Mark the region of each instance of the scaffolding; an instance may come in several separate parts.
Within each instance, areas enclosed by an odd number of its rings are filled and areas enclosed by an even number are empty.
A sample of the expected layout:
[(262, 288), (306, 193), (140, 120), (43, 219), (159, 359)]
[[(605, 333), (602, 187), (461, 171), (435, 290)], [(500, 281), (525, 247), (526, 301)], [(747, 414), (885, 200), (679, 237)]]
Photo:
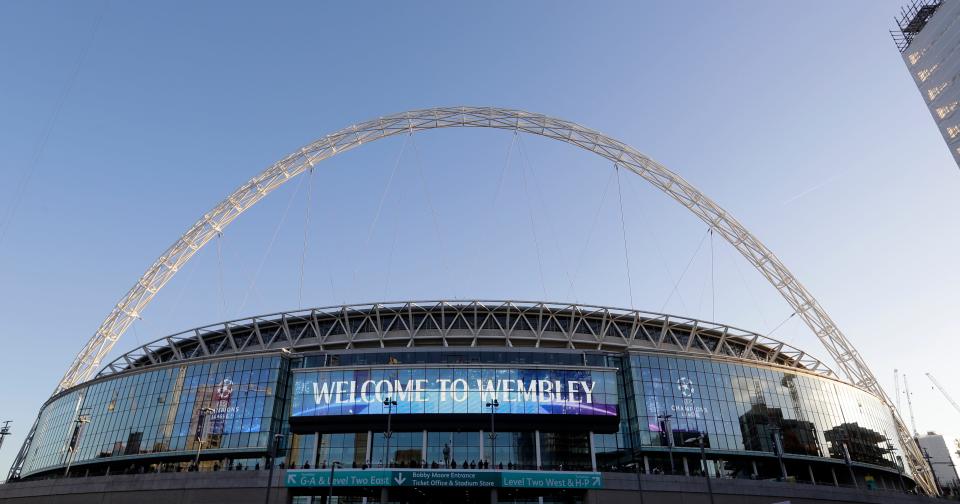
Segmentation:
[(900, 15), (895, 18), (897, 29), (891, 30), (890, 33), (899, 51), (902, 53), (907, 49), (915, 37), (926, 25), (928, 21), (940, 5), (943, 0), (913, 0), (910, 4), (901, 8)]

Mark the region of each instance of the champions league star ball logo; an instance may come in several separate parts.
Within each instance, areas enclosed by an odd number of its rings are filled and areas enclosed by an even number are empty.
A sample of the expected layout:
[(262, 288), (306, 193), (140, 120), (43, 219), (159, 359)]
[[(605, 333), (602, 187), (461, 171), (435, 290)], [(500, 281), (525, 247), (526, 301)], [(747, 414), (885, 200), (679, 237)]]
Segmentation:
[(225, 378), (217, 385), (214, 394), (216, 399), (221, 400), (229, 400), (231, 396), (233, 391), (234, 383), (229, 379)]
[(683, 398), (691, 398), (694, 394), (696, 390), (692, 380), (686, 377), (680, 377), (677, 381), (677, 388)]

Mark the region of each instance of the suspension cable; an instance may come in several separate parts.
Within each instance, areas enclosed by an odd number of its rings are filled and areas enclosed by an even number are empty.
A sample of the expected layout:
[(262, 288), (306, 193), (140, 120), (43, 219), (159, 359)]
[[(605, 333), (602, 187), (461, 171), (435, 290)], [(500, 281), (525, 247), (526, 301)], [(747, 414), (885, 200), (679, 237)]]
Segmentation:
[(223, 267), (222, 244), (223, 234), (220, 232), (217, 233), (216, 247), (218, 264), (218, 286), (221, 309), (221, 319), (225, 318), (228, 310), (225, 296)]
[[(387, 270), (385, 276), (383, 294), (383, 299), (393, 299), (388, 295), (392, 274), (392, 268), (395, 251), (399, 235), (399, 231), (401, 227), (401, 216), (398, 211), (395, 221), (394, 231), (389, 251), (387, 261)], [(398, 206), (402, 207), (405, 196), (405, 192), (401, 191)]]
[[(493, 196), (490, 201), (488, 213), (496, 226), (499, 220), (499, 215), (497, 205), (508, 167), (511, 161), (513, 150), (519, 135), (517, 130), (514, 130), (511, 136), (511, 139), (505, 154), (505, 160), (499, 172)], [(479, 247), (475, 247), (473, 251), (475, 252), (471, 262), (474, 264), (486, 264), (482, 255), (484, 251)], [(478, 275), (482, 275), (485, 271), (479, 267), (470, 267), (470, 274), (475, 284), (478, 284), (477, 279)]]
[(631, 309), (635, 309), (635, 305), (634, 301), (632, 283), (629, 253), (623, 208), (622, 193), (620, 180), (619, 163), (614, 163), (616, 173), (620, 219), (623, 242), (624, 253), (628, 285), (628, 289)]
[[(536, 183), (537, 177), (535, 168), (532, 162), (530, 162), (528, 152), (522, 136), (518, 136), (519, 140), (518, 146), (518, 150), (525, 167), (529, 170), (535, 193), (544, 212), (549, 215), (550, 212), (543, 195), (541, 185)], [(575, 300), (578, 298), (573, 280), (569, 270), (563, 249), (560, 244), (559, 235), (552, 219), (547, 219), (547, 226), (553, 238), (555, 248), (562, 264), (569, 288), (572, 292)]]
[(138, 348), (142, 346), (144, 344), (142, 344), (138, 334), (136, 320), (135, 322), (131, 324), (137, 345)]
[(668, 297), (659, 311), (664, 312), (668, 303), (672, 298), (673, 294), (676, 293), (679, 297), (678, 287), (691, 266), (702, 247), (708, 235), (706, 232), (701, 239), (697, 247), (691, 256), (679, 278), (678, 278), (671, 291)]
[(715, 277), (715, 267), (714, 242), (713, 227), (709, 228), (711, 261), (711, 275), (710, 279), (711, 285), (711, 293), (712, 321), (716, 322), (716, 300)]
[(767, 334), (768, 338), (770, 336), (779, 329), (798, 313), (794, 312), (793, 312), (788, 316), (779, 324), (772, 330)]
[(382, 191), (378, 205), (377, 210), (369, 228), (365, 242), (368, 246), (380, 217), (384, 204), (386, 198), (399, 167), (408, 143), (413, 134), (414, 133), (408, 133), (404, 140), (389, 177), (387, 183)]
[(591, 241), (593, 233), (597, 226), (602, 209), (606, 200), (606, 196), (614, 176), (618, 172), (614, 169), (608, 176), (602, 192), (600, 196), (600, 200), (589, 228), (586, 240), (578, 256), (572, 281), (577, 283), (585, 255)]
[(23, 173), (17, 183), (13, 196), (12, 201), (0, 219), (0, 245), (1, 245), (16, 216), (26, 190), (44, 152), (64, 106), (78, 78), (80, 72), (96, 39), (109, 4), (109, 0), (104, 0), (101, 8), (94, 22), (89, 35), (68, 78), (56, 100), (52, 111), (41, 131), (40, 138)]
[[(387, 263), (387, 270), (384, 276), (384, 283), (382, 299), (391, 299), (388, 295), (392, 274), (392, 268), (395, 251), (399, 235), (399, 231), (401, 227), (401, 216), (398, 211), (394, 223), (394, 230), (388, 254)], [(398, 157), (394, 169), (395, 173), (406, 147), (406, 145), (412, 133), (409, 133), (405, 139), (404, 144)], [(402, 208), (403, 203), (406, 194), (405, 191), (400, 191), (400, 197), (397, 205)], [(381, 201), (381, 207), (383, 199), (386, 195), (386, 190), (385, 188)], [(393, 174), (391, 174), (390, 180), (393, 181)]]
[[(385, 201), (401, 162), (407, 146), (413, 134), (411, 131), (404, 137), (404, 141), (394, 163), (386, 184), (381, 192), (377, 209), (371, 222), (364, 242), (364, 249), (367, 251), (374, 232), (379, 221)], [(352, 287), (355, 287), (357, 282), (357, 275), (360, 265), (360, 261), (358, 255), (354, 255), (354, 265), (352, 273)]]
[(186, 268), (188, 271), (179, 290), (175, 296), (173, 302), (168, 311), (166, 319), (173, 318), (178, 312), (179, 305), (192, 282), (198, 268), (196, 267), (188, 267), (193, 263), (187, 263)]
[(300, 265), (299, 279), (298, 300), (298, 309), (303, 307), (302, 301), (304, 278), (305, 263), (307, 254), (310, 218), (310, 211), (312, 204), (313, 180), (314, 168), (310, 167), (308, 175), (308, 187), (304, 221), (303, 244)]
[(526, 174), (523, 163), (521, 161), (520, 173), (525, 196), (524, 200), (527, 206), (533, 239), (538, 262), (538, 268), (542, 291), (544, 296), (543, 300), (545, 301), (549, 299), (546, 287), (545, 278), (539, 240), (536, 228), (536, 224), (528, 186)]
[[(674, 276), (661, 246), (660, 245), (660, 240), (652, 240), (655, 250), (669, 282), (674, 282)], [(675, 293), (684, 312), (691, 312), (687, 307), (686, 302), (681, 292), (675, 286), (673, 291), (670, 294), (664, 306), (665, 307), (674, 293)], [(632, 177), (627, 177), (626, 181), (626, 185), (632, 189), (637, 201), (642, 201), (641, 193), (631, 181)], [(656, 222), (656, 220), (651, 220), (644, 210), (642, 205), (637, 205), (637, 211), (641, 214), (641, 218), (645, 221)], [(675, 281), (677, 286), (682, 279), (682, 276)]]
[(728, 262), (732, 263), (733, 267), (745, 290), (749, 298), (753, 304), (765, 328), (769, 328), (770, 325), (765, 313), (760, 304), (747, 283), (744, 275), (738, 264), (739, 260), (742, 260), (742, 256), (734, 256), (731, 248), (723, 247), (723, 243), (721, 241), (721, 249), (726, 251)]
[[(444, 270), (447, 272), (448, 278), (454, 278), (447, 259), (447, 249), (444, 242), (439, 223), (438, 215), (435, 209), (423, 171), (423, 165), (418, 146), (412, 130), (410, 134), (411, 146), (412, 144), (417, 164), (417, 169), (418, 175), (432, 219), (434, 229), (441, 251), (441, 260)], [(458, 296), (454, 293), (454, 300)]]
[(286, 206), (276, 226), (266, 249), (251, 279), (250, 285), (248, 287), (238, 310), (242, 314), (249, 297), (255, 286), (261, 272), (270, 254), (278, 236), (281, 228), (286, 220), (293, 203), (303, 184), (305, 177), (300, 177), (294, 190), (291, 194)]

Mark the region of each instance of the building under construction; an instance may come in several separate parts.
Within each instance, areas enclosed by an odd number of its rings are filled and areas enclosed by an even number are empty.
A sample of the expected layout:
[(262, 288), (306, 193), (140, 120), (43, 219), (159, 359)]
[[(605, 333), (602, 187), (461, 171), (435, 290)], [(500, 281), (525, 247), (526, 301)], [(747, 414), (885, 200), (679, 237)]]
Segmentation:
[(960, 101), (960, 87), (955, 82), (960, 74), (960, 55), (957, 51), (960, 40), (960, 2), (944, 2), (940, 0), (916, 0), (903, 8), (896, 19), (897, 28), (891, 31), (894, 41), (955, 161), (960, 165), (960, 114), (956, 114)]

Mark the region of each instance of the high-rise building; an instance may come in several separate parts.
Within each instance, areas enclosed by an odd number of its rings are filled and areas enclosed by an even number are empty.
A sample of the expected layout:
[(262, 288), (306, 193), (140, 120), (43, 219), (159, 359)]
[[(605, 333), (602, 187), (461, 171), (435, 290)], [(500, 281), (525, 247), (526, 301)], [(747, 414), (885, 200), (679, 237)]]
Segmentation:
[(918, 443), (926, 456), (927, 456), (939, 484), (945, 493), (956, 495), (960, 489), (960, 479), (957, 474), (956, 468), (952, 460), (951, 455), (943, 436), (931, 431), (926, 434), (918, 437)]
[(903, 8), (897, 20), (897, 28), (891, 32), (904, 61), (956, 162), (960, 167), (960, 113), (956, 112), (960, 104), (960, 84), (956, 84), (960, 71), (960, 2), (936, 0), (915, 0), (908, 6)]

